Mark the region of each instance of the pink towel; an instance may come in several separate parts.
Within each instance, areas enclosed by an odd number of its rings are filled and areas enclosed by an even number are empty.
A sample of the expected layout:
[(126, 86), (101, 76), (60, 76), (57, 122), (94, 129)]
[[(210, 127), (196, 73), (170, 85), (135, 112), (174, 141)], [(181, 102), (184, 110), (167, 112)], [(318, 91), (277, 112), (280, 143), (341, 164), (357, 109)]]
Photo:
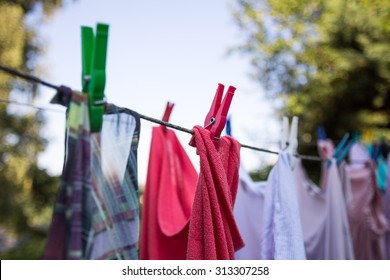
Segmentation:
[(174, 259), (186, 259), (188, 227), (198, 176), (196, 171), (187, 155), (173, 131), (160, 126), (153, 128), (152, 140), (150, 154), (146, 186), (144, 195), (140, 244), (140, 259), (149, 260)]
[(233, 214), (233, 208), (237, 192), (239, 173), (239, 159), (240, 145), (237, 141), (230, 137), (223, 137), (217, 142), (212, 141), (209, 131), (199, 126), (193, 127), (195, 143), (197, 148), (197, 153), (200, 157), (200, 171), (189, 227), (187, 258), (192, 260), (203, 259), (213, 260), (218, 259), (234, 259), (234, 252), (244, 246), (244, 244), (235, 221)]

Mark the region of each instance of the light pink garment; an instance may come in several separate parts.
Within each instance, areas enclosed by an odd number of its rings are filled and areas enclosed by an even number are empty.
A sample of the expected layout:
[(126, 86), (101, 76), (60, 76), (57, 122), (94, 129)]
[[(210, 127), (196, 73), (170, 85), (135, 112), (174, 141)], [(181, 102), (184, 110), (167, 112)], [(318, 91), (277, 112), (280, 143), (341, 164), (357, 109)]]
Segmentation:
[[(294, 172), (297, 183), (298, 197), (300, 205), (300, 209), (307, 259), (327, 260), (350, 259), (354, 259), (354, 255), (348, 221), (346, 202), (343, 190), (342, 183), (335, 160), (332, 160), (330, 167), (323, 166), (321, 177), (321, 189), (309, 179), (300, 160), (297, 161)], [(330, 159), (334, 151), (332, 142), (326, 141), (320, 141), (318, 144), (319, 151), (323, 159)]]
[[(385, 213), (386, 217), (390, 222), (390, 155), (388, 155), (387, 166), (388, 166), (388, 170), (386, 182), (385, 202)], [(386, 235), (386, 259), (390, 260), (390, 230)]]
[(350, 181), (353, 199), (348, 206), (348, 213), (355, 255), (356, 259), (366, 260), (375, 259), (385, 259), (385, 234), (388, 228), (388, 223), (383, 211), (383, 202), (379, 190), (376, 185), (375, 170), (372, 162), (364, 146), (360, 143), (354, 144), (349, 152), (349, 156), (352, 163), (347, 167), (347, 175)]

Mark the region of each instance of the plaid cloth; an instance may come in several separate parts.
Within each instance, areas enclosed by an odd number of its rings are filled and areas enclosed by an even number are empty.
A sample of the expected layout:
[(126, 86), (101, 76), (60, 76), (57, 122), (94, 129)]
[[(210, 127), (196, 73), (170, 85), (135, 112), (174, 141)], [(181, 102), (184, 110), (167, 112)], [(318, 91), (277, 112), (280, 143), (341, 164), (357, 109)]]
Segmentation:
[(44, 254), (44, 259), (84, 259), (83, 253), (86, 243), (87, 232), (85, 226), (83, 229), (83, 201), (88, 199), (88, 195), (91, 188), (91, 150), (89, 124), (88, 104), (87, 96), (77, 92), (73, 92), (72, 94), (67, 116), (66, 144), (65, 161), (60, 186), (54, 208), (53, 212), (52, 221), (49, 231), (48, 240)]
[(53, 213), (53, 218), (44, 255), (44, 259), (138, 259), (139, 219), (138, 183), (137, 178), (137, 153), (140, 124), (139, 115), (133, 111), (110, 105), (103, 118), (103, 127), (101, 133), (90, 134), (89, 127), (88, 101), (85, 94), (73, 92), (68, 111), (67, 123), (66, 154), (61, 183)]
[(138, 259), (139, 221), (139, 210), (137, 168), (137, 151), (140, 128), (140, 120), (138, 114), (130, 110), (116, 107), (111, 104), (104, 118), (103, 126), (101, 134), (92, 134), (92, 199), (92, 227), (87, 248), (87, 257), (91, 259)]

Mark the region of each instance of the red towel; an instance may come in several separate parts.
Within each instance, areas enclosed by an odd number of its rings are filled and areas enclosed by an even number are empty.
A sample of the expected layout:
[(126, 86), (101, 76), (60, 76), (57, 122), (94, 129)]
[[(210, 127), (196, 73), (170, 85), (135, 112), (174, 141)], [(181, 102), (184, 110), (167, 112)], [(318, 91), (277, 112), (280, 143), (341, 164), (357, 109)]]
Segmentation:
[(143, 203), (140, 245), (140, 259), (148, 260), (169, 259), (185, 259), (186, 255), (188, 235), (188, 223), (190, 218), (192, 205), (194, 197), (198, 175), (190, 160), (173, 131), (160, 126), (153, 128), (148, 170)]
[(233, 208), (238, 188), (240, 145), (237, 141), (230, 137), (222, 137), (219, 141), (214, 143), (211, 139), (210, 132), (199, 126), (195, 126), (193, 130), (197, 153), (200, 157), (200, 171), (189, 227), (187, 258), (192, 260), (201, 259), (234, 259), (234, 252), (244, 246), (244, 244), (235, 221), (233, 214)]

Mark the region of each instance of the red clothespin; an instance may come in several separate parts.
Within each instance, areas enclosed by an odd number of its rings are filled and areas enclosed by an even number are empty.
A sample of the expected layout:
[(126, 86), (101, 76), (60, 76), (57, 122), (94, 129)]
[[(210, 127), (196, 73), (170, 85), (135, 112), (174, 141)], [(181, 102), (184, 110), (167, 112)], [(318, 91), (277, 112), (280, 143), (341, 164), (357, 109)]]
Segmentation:
[[(209, 111), (205, 119), (204, 128), (209, 129), (210, 133), (212, 139), (219, 138), (225, 126), (228, 113), (233, 97), (236, 88), (232, 86), (229, 87), (223, 101), (222, 98), (224, 90), (224, 85), (219, 83), (213, 102)], [(194, 139), (192, 138), (189, 143), (191, 146), (195, 146)]]
[(162, 121), (167, 122), (168, 122), (173, 108), (174, 107), (174, 103), (168, 102), (167, 103), (164, 115), (163, 116)]
[[(167, 122), (169, 122), (169, 120), (172, 110), (174, 106), (174, 103), (168, 102), (167, 103), (166, 108), (163, 116), (162, 121)], [(166, 129), (166, 128), (167, 127), (163, 126), (165, 132)]]

